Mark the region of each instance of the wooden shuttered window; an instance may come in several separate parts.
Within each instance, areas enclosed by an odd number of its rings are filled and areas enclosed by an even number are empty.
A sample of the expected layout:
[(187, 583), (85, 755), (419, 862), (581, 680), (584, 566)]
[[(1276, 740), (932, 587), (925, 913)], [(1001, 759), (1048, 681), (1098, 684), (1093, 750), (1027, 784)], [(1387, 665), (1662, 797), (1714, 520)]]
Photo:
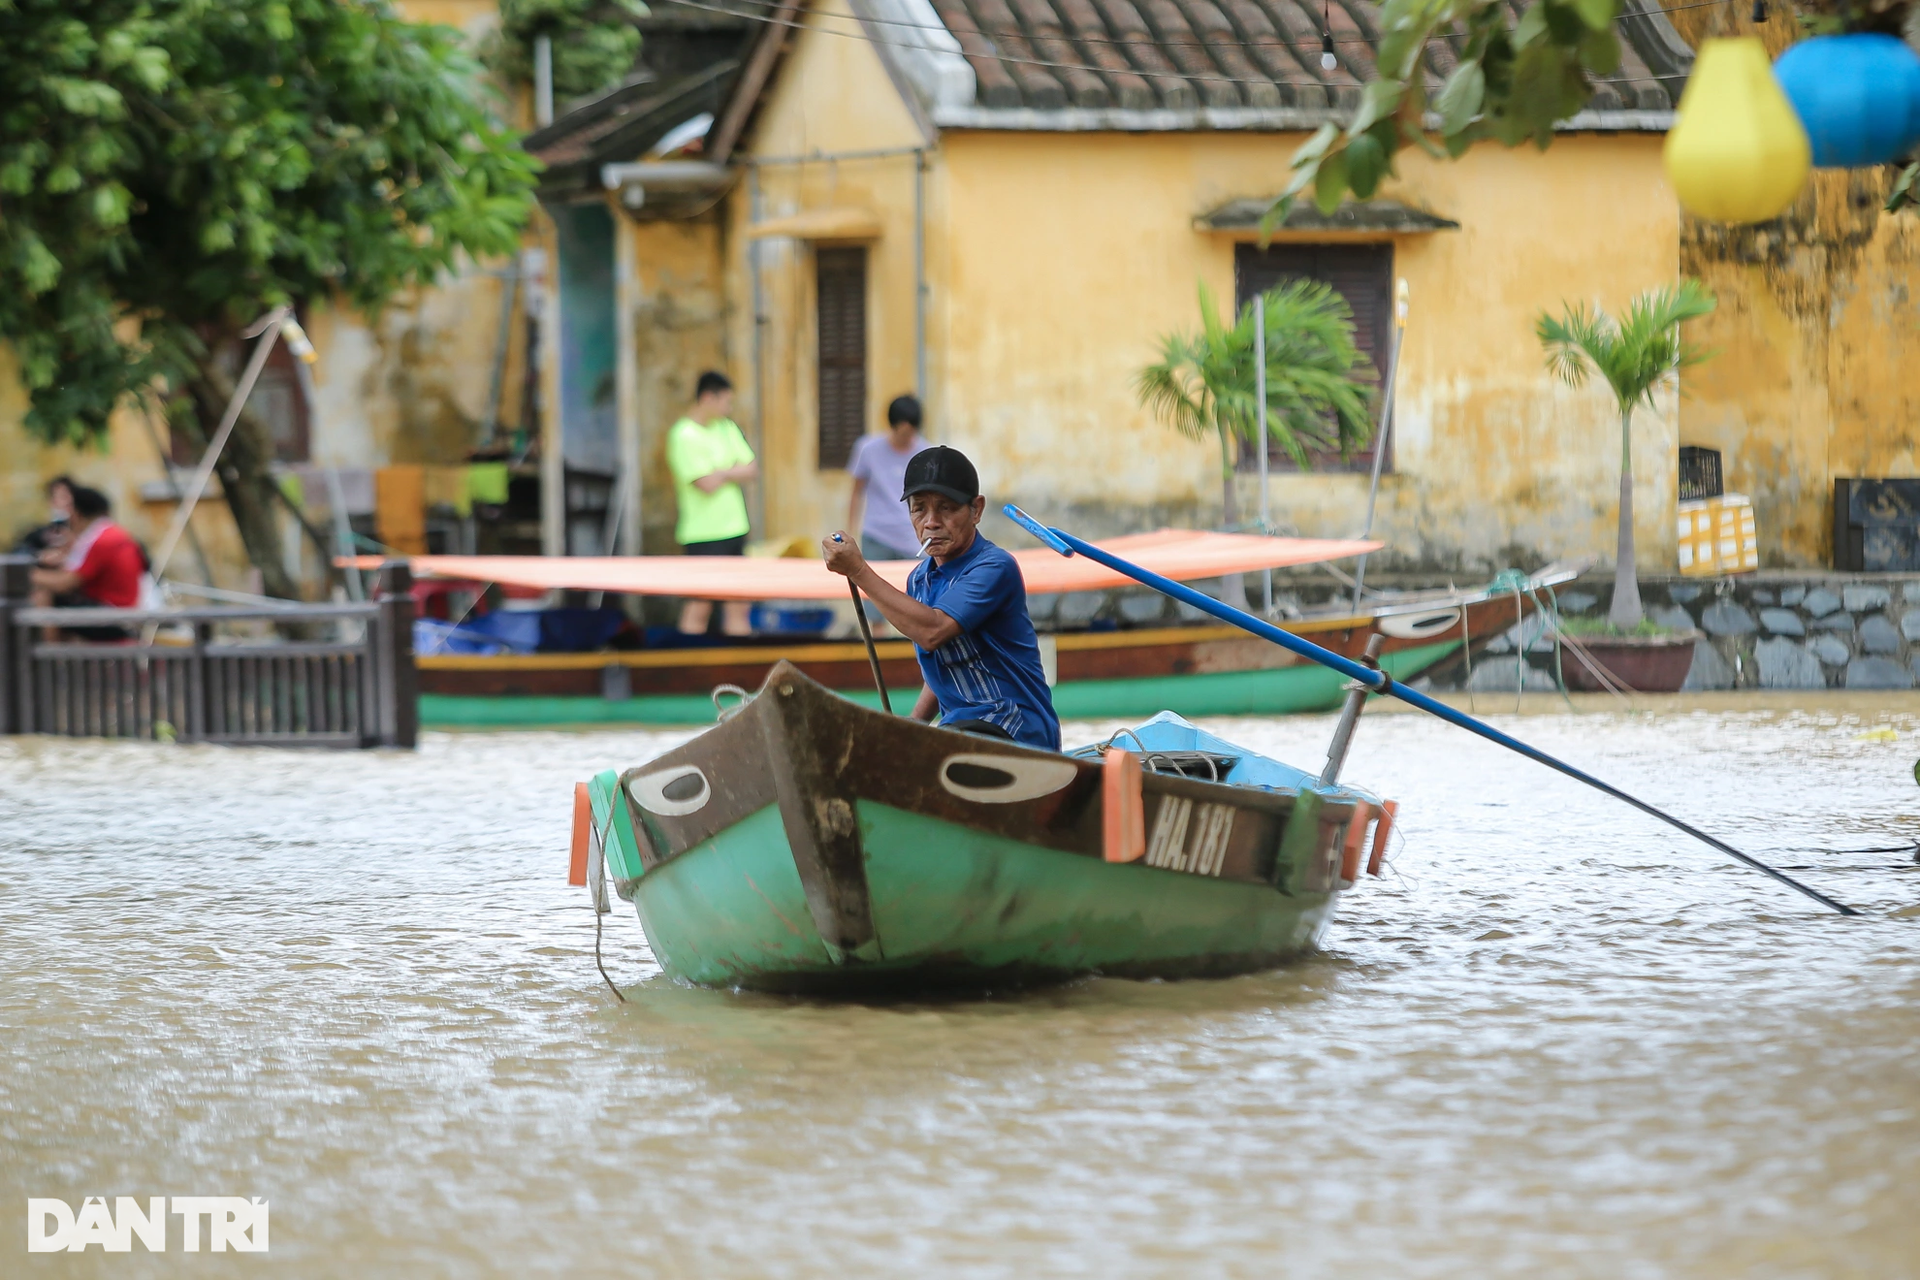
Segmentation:
[[(1256, 296), (1292, 279), (1308, 279), (1327, 283), (1346, 300), (1353, 314), (1355, 345), (1371, 364), (1373, 378), (1384, 379), (1392, 338), (1393, 249), (1390, 244), (1283, 244), (1265, 248), (1247, 244), (1235, 246), (1235, 307), (1243, 307)], [(1375, 449), (1372, 443), (1344, 461), (1337, 451), (1311, 454), (1315, 470), (1371, 470)], [(1296, 470), (1292, 457), (1277, 446), (1270, 449), (1270, 467)], [(1378, 428), (1380, 404), (1377, 394), (1372, 403), (1374, 425)], [(1392, 469), (1391, 435), (1383, 468)], [(1246, 461), (1252, 465), (1256, 448), (1246, 449)]]
[[(295, 359), (283, 341), (276, 340), (249, 396), (247, 405), (269, 430), (277, 462), (307, 462), (310, 458), (310, 426), (308, 404)], [(169, 452), (172, 465), (191, 468), (200, 461), (202, 450), (184, 429), (170, 431)], [(251, 343), (237, 344), (222, 363), (237, 385), (247, 357), (251, 356)], [(210, 436), (217, 424), (210, 422), (204, 424)]]
[(847, 466), (853, 448), (864, 432), (867, 395), (867, 250), (864, 246), (816, 249), (817, 369), (818, 391), (818, 464), (822, 469)]

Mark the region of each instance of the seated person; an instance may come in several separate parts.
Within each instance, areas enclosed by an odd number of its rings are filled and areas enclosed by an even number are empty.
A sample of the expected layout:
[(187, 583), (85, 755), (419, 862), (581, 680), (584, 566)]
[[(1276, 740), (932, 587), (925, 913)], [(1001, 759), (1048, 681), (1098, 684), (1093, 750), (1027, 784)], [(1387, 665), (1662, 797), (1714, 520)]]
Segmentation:
[(63, 553), (71, 535), (72, 496), (75, 485), (69, 477), (62, 475), (50, 480), (45, 487), (49, 510), (48, 522), (23, 534), (13, 549), (15, 554), (29, 556), (57, 568), (59, 558), (49, 559), (52, 553)]
[[(76, 485), (72, 490), (72, 537), (60, 568), (38, 567), (31, 571), (34, 606), (134, 608), (140, 603), (142, 577), (146, 571), (146, 559), (135, 539), (109, 518), (110, 504), (105, 495), (91, 488)], [(128, 634), (120, 627), (83, 627), (70, 629), (71, 634), (83, 639), (110, 640), (123, 639)]]
[(979, 534), (977, 526), (985, 507), (974, 465), (955, 449), (938, 445), (918, 453), (908, 462), (903, 493), (916, 537), (927, 540), (928, 557), (912, 569), (905, 594), (882, 579), (866, 561), (855, 541), (841, 534), (823, 541), (827, 566), (856, 584), (895, 628), (914, 642), (925, 685), (912, 712), (914, 718), (951, 728), (1058, 751), (1061, 731), (1046, 682), (1020, 569), (1011, 555)]

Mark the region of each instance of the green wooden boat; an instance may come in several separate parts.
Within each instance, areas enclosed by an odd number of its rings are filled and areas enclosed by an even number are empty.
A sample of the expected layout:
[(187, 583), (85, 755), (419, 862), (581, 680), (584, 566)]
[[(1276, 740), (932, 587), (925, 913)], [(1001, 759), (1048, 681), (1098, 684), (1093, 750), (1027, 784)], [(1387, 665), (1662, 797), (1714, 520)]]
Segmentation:
[(1109, 743), (1062, 755), (886, 716), (833, 693), (783, 661), (739, 711), (689, 743), (644, 765), (592, 778), (576, 814), (576, 881), (603, 868), (619, 898), (633, 902), (655, 957), (671, 977), (702, 985), (849, 994), (888, 988), (977, 987), (1059, 980), (1090, 972), (1139, 977), (1214, 976), (1270, 967), (1314, 946), (1331, 917), (1338, 892), (1357, 877), (1368, 823), (1374, 823), (1375, 868), (1391, 815), (1372, 797), (1250, 753), (1166, 713)]

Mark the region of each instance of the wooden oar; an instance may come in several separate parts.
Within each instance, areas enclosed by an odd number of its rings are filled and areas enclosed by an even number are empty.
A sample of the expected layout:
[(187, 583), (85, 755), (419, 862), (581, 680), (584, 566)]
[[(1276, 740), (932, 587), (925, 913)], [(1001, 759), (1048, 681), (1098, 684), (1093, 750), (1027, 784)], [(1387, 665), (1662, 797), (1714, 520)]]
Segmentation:
[(1860, 913), (1654, 806), (1397, 681), (1383, 671), (1366, 667), (1165, 577), (1148, 571), (1066, 532), (1045, 526), (1010, 503), (1002, 511), (1017, 524), (1062, 556), (1081, 555), (1218, 618), (1355, 680), (1379, 694), (1389, 695), (1610, 795), (1763, 873), (1844, 916)]
[[(855, 609), (855, 617), (864, 640), (874, 680), (884, 712), (888, 715), (892, 714), (889, 694), (885, 684), (876, 646), (869, 623), (865, 616), (863, 598), (856, 584), (849, 577), (848, 586)], [(832, 535), (834, 542), (845, 542), (843, 536), (837, 532)]]

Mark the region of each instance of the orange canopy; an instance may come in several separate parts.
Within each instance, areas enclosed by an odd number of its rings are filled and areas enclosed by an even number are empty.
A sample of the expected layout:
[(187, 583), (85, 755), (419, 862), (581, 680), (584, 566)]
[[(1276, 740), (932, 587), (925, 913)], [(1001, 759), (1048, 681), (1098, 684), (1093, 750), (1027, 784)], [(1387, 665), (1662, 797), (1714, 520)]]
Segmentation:
[[(640, 556), (636, 557), (438, 556), (412, 556), (408, 562), (416, 576), (453, 578), (543, 589), (567, 589), (726, 600), (838, 600), (847, 597), (846, 581), (814, 559), (788, 558)], [(1098, 546), (1163, 576), (1182, 581), (1353, 557), (1378, 549), (1385, 544), (1372, 541), (1299, 539), (1169, 529), (1101, 541)], [(1125, 584), (1132, 580), (1081, 557), (1066, 558), (1042, 547), (1014, 552), (1029, 594), (1098, 590)], [(885, 580), (903, 589), (914, 561), (886, 561), (874, 565)], [(357, 557), (351, 562), (364, 570), (379, 567), (382, 557)]]

